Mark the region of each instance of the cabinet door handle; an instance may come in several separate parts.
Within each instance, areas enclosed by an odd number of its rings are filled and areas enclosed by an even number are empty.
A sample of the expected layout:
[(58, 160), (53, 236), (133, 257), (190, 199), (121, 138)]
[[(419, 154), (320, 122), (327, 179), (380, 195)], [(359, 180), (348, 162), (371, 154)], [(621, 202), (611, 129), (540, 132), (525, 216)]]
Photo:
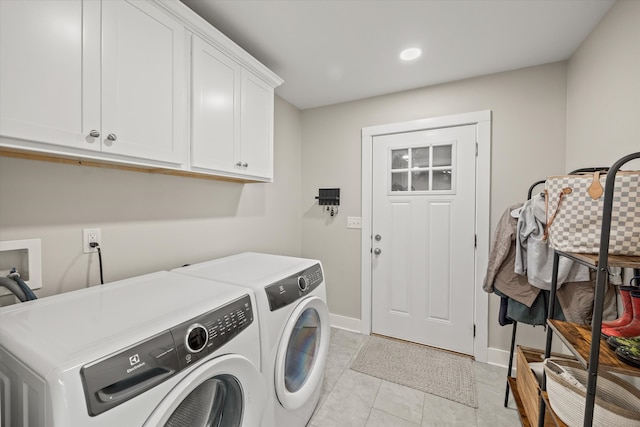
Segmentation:
[(92, 137), (96, 138), (100, 136), (100, 132), (97, 130), (91, 130), (89, 134)]
[(248, 163), (244, 163), (243, 162), (242, 167), (247, 168), (248, 167)]
[(237, 162), (236, 165), (238, 167), (242, 167), (242, 163), (241, 162)]
[(109, 133), (111, 134), (108, 134), (107, 139), (111, 141), (115, 141), (117, 140), (117, 136), (113, 133)]

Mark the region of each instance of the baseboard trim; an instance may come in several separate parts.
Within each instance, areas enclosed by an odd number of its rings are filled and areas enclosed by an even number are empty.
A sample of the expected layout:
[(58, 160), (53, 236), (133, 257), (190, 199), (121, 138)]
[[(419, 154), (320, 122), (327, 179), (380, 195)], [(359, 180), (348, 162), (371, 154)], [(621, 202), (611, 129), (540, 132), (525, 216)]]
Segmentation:
[(361, 319), (353, 318), (330, 313), (330, 320), (331, 326), (337, 328), (346, 330), (358, 333), (362, 333), (362, 323)]
[[(487, 363), (493, 365), (500, 366), (506, 368), (508, 367), (509, 357), (509, 351), (504, 350), (496, 348), (489, 347), (487, 352), (488, 358)], [(513, 369), (514, 373), (516, 368), (515, 358), (515, 354), (514, 353)]]

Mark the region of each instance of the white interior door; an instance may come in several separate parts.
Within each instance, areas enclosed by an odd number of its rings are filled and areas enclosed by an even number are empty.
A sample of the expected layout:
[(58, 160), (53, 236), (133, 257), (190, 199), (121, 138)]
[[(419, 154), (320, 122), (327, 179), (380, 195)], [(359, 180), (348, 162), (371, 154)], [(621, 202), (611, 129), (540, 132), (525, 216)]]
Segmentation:
[(476, 147), (476, 125), (454, 127), (377, 136), (373, 138), (372, 164), (373, 168), (372, 197), (372, 332), (467, 354), (474, 354), (474, 314)]

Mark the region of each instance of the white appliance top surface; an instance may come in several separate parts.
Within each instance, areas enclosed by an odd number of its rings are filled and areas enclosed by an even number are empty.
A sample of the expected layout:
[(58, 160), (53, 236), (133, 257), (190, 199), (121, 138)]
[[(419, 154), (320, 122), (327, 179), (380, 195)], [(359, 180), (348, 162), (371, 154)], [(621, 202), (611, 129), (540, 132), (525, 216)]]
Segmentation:
[(141, 341), (225, 304), (248, 293), (240, 288), (203, 279), (166, 272), (159, 272), (151, 274), (18, 304), (0, 309), (0, 345), (31, 366), (45, 370), (66, 367), (82, 364)]
[(319, 263), (317, 260), (259, 253), (246, 252), (240, 254), (201, 263), (173, 270), (172, 271), (227, 283), (251, 287), (257, 289), (263, 288), (268, 285)]

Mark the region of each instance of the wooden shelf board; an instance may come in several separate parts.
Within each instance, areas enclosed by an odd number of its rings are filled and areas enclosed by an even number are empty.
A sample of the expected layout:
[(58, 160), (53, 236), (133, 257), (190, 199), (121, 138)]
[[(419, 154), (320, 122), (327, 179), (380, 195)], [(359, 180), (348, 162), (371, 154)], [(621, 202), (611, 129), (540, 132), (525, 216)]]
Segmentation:
[(531, 426), (530, 422), (524, 410), (524, 405), (523, 407), (522, 399), (518, 391), (516, 378), (511, 377), (507, 377), (508, 382), (517, 407), (517, 411), (519, 415), (521, 423), (523, 427), (538, 427), (536, 426)]
[[(528, 418), (524, 409), (524, 406), (522, 402), (522, 397), (519, 392), (517, 385), (517, 380), (513, 377), (507, 377), (508, 382), (513, 396), (516, 404), (521, 423), (523, 427), (537, 427), (537, 425), (531, 425), (531, 422)], [(545, 427), (567, 427), (563, 424), (561, 425), (555, 424), (550, 420), (546, 417)], [(552, 418), (555, 422), (556, 417), (552, 410), (551, 412)], [(547, 410), (549, 410), (549, 406), (547, 403)]]
[[(578, 359), (583, 366), (588, 369), (589, 358), (591, 342), (591, 327), (588, 325), (583, 325), (551, 319), (546, 320), (551, 328)], [(614, 352), (610, 350), (604, 339), (601, 339), (599, 363), (599, 369), (635, 376), (640, 376), (640, 369), (629, 365), (618, 359)]]
[[(633, 268), (638, 269), (640, 268), (640, 256), (629, 256), (613, 255), (609, 254), (607, 262), (609, 267)], [(592, 268), (598, 267), (599, 259), (599, 254), (593, 254), (571, 253), (558, 251), (564, 256)]]
[(158, 167), (124, 164), (113, 161), (94, 159), (87, 159), (77, 156), (69, 155), (41, 153), (17, 150), (3, 147), (0, 147), (0, 156), (7, 157), (64, 164), (121, 170), (140, 173), (157, 174), (211, 180), (242, 183), (246, 183), (263, 182), (257, 180), (238, 178), (191, 171)]
[(542, 391), (542, 397), (545, 403), (545, 410), (550, 412), (552, 418), (555, 423), (556, 427), (568, 427), (556, 414), (551, 407), (548, 397), (548, 395), (546, 391)]

